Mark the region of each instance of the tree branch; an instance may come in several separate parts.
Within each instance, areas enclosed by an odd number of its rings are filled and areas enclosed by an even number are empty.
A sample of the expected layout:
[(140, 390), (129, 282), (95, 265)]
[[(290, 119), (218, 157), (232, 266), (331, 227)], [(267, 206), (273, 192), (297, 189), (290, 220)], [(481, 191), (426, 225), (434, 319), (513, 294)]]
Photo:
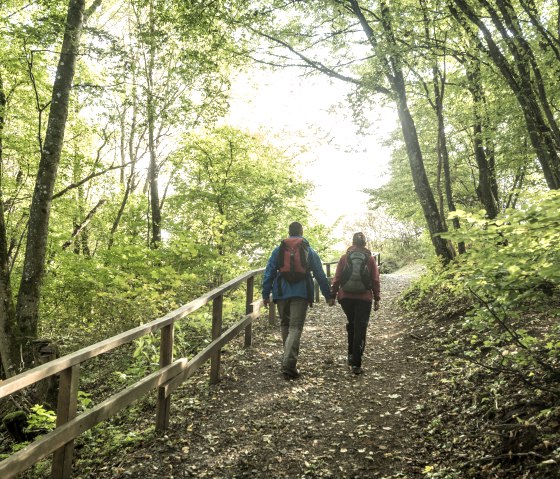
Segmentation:
[(379, 85), (372, 86), (359, 79), (344, 75), (338, 72), (318, 61), (310, 58), (297, 50), (285, 41), (261, 31), (250, 28), (251, 31), (285, 48), (302, 60), (306, 64), (301, 66), (308, 66), (332, 78), (334, 78), (366, 88), (385, 95), (389, 95), (391, 93), (387, 89)]
[(53, 200), (65, 194), (72, 189), (76, 188), (82, 185), (88, 181), (94, 178), (102, 175), (110, 171), (124, 167), (130, 165), (134, 161), (130, 161), (122, 165), (112, 166), (104, 170), (99, 171), (91, 174), (79, 181), (71, 184), (62, 190), (53, 195)]
[(93, 208), (88, 214), (84, 220), (78, 225), (76, 225), (72, 234), (71, 239), (67, 240), (62, 246), (63, 250), (67, 249), (72, 243), (74, 240), (87, 226), (96, 212), (106, 201), (105, 199), (101, 199)]

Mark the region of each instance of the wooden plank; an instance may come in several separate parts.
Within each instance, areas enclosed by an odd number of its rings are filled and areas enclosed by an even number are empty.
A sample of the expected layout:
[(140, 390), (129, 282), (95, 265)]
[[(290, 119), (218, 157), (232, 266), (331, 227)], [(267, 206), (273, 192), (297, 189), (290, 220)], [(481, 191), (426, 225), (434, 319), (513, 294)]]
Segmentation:
[[(59, 383), (59, 389), (57, 409), (57, 419), (56, 426), (59, 427), (76, 417), (79, 385), (79, 377), (80, 365), (75, 365), (61, 373)], [(67, 479), (71, 477), (73, 453), (74, 447), (74, 441), (72, 440), (54, 452), (51, 474), (51, 479)]]
[[(223, 310), (223, 296), (219, 296), (213, 300), (212, 325), (212, 340), (219, 338), (222, 332)], [(221, 351), (219, 347), (213, 353), (211, 357), (210, 384), (215, 384), (219, 382), (220, 376), (220, 369)]]
[[(161, 329), (160, 350), (160, 369), (172, 363), (173, 357), (174, 325), (171, 324)], [(167, 429), (169, 424), (170, 406), (171, 400), (170, 396), (165, 396), (165, 391), (159, 387), (156, 410), (156, 431), (163, 431)]]
[(187, 359), (179, 359), (172, 364), (151, 374), (72, 420), (55, 429), (11, 456), (0, 463), (0, 478), (5, 479), (11, 479), (54, 451), (62, 447), (88, 429), (105, 420), (140, 398), (151, 390), (165, 383), (185, 369), (188, 363)]
[(5, 397), (40, 380), (60, 372), (77, 364), (128, 343), (140, 337), (160, 329), (182, 318), (204, 306), (217, 297), (238, 286), (249, 278), (262, 272), (265, 268), (260, 268), (246, 273), (224, 284), (204, 295), (169, 313), (162, 317), (77, 351), (73, 353), (12, 377), (0, 383), (0, 398)]
[(256, 310), (246, 317), (233, 325), (218, 338), (213, 341), (207, 347), (192, 358), (185, 369), (175, 377), (170, 380), (165, 386), (167, 395), (171, 394), (176, 389), (187, 379), (192, 376), (195, 371), (210, 358), (215, 351), (220, 349), (243, 330), (245, 326), (259, 317), (260, 312), (258, 307)]

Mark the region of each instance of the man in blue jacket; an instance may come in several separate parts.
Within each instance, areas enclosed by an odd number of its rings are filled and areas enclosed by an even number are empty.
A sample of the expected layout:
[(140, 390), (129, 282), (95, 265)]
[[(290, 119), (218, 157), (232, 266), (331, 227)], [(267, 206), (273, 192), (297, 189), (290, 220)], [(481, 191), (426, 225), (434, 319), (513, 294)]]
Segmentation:
[[(303, 226), (298, 222), (292, 222), (289, 227), (289, 237), (279, 246), (275, 248), (269, 259), (264, 273), (262, 287), (262, 295), (265, 307), (269, 308), (271, 291), (273, 302), (277, 305), (280, 322), (284, 351), (282, 363), (282, 372), (285, 379), (293, 379), (298, 378), (300, 374), (296, 366), (298, 358), (301, 336), (308, 308), (313, 302), (313, 282), (311, 272), (318, 282), (321, 291), (329, 306), (333, 306), (335, 301), (331, 294), (329, 284), (323, 269), (321, 260), (318, 255), (309, 245), (303, 236)], [(294, 249), (291, 254), (289, 249), (293, 244)], [(290, 262), (293, 271), (288, 271)], [(298, 272), (303, 267), (302, 271)]]

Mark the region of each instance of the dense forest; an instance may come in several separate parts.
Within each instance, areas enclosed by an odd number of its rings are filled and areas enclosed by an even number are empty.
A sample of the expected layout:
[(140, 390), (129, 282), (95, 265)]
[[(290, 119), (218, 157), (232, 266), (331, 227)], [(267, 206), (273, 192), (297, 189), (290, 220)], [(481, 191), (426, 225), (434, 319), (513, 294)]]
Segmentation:
[[(542, 425), (540, 457), (560, 462), (558, 436), (560, 417), (560, 193), (560, 2), (551, 0), (330, 0), (282, 1), (76, 0), (5, 1), (0, 4), (0, 351), (3, 379), (36, 365), (38, 347), (49, 341), (61, 355), (131, 328), (167, 312), (251, 268), (262, 266), (294, 217), (305, 225), (305, 233), (325, 261), (336, 257), (332, 228), (311, 215), (306, 199), (312, 187), (297, 169), (298, 158), (261, 134), (226, 123), (234, 74), (259, 67), (274, 75), (277, 69), (292, 68), (304, 75), (321, 75), (352, 87), (347, 99), (360, 135), (370, 132), (372, 113), (381, 106), (395, 110), (398, 120), (385, 146), (391, 149), (390, 180), (382, 187), (369, 190), (369, 215), (349, 228), (362, 228), (372, 240), (372, 248), (382, 253), (382, 272), (389, 272), (407, 262), (422, 262), (425, 273), (402, 299), (402, 306), (418, 313), (419, 321), (444, 321), (450, 332), (433, 345), (448, 354), (456, 388), (479, 374), (487, 399), (483, 409), (499, 395), (526, 407), (521, 423)], [(150, 346), (140, 342), (134, 356), (141, 362)], [(198, 328), (209, 328), (202, 315)], [(184, 340), (186, 351), (197, 341)]]

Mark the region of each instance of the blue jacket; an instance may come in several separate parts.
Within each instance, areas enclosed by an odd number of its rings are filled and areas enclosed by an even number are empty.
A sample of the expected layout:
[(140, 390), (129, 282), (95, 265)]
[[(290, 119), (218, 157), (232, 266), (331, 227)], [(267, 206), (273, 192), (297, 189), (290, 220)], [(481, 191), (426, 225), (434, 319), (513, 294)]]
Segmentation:
[[(291, 283), (282, 278), (279, 274), (277, 265), (280, 246), (277, 246), (273, 251), (269, 259), (263, 276), (262, 289), (262, 298), (268, 299), (272, 291), (273, 301), (297, 297), (307, 298), (312, 304), (314, 297), (313, 281), (310, 273), (306, 279), (295, 283)], [(309, 257), (310, 269), (318, 283), (323, 296), (327, 299), (331, 299), (330, 287), (324, 271), (321, 260), (317, 253), (309, 246)], [(281, 280), (281, 288), (278, 287)]]

